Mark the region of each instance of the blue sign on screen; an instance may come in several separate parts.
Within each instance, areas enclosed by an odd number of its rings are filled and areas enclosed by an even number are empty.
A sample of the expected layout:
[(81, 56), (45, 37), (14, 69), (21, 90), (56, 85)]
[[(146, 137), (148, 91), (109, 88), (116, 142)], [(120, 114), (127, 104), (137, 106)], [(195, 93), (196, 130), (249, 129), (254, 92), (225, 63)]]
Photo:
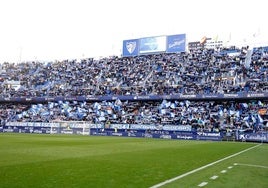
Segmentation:
[(123, 43), (123, 56), (136, 56), (138, 55), (139, 41), (138, 39), (134, 39), (130, 40), (124, 40)]
[(173, 35), (167, 36), (167, 49), (166, 51), (170, 53), (183, 52), (185, 52), (186, 40), (186, 35), (184, 34), (180, 34), (178, 35)]

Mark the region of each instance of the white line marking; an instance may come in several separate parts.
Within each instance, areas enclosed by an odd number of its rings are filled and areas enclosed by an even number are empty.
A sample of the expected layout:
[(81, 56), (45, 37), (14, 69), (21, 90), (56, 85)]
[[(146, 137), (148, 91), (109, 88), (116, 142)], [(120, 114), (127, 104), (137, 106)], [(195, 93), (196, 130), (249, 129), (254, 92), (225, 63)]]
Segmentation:
[(216, 175), (213, 176), (209, 178), (213, 180), (214, 180), (218, 178), (218, 176)]
[(257, 147), (263, 144), (259, 144), (257, 145), (256, 145), (247, 149), (241, 151), (232, 155), (226, 157), (216, 161), (208, 164), (199, 168), (193, 170), (185, 173), (176, 177), (172, 178), (158, 184), (152, 186), (149, 188), (158, 188), (162, 186), (177, 180), (194, 173), (199, 171), (216, 164), (223, 161), (231, 158), (248, 151)]
[(228, 169), (232, 169), (234, 167), (230, 166), (229, 165)]
[(238, 163), (234, 163), (235, 167), (237, 164)]
[(222, 170), (221, 173), (226, 173), (228, 171), (226, 170)]
[(201, 183), (197, 186), (202, 187), (208, 184), (208, 182), (203, 182)]
[(247, 164), (237, 163), (237, 165), (244, 166), (254, 167), (261, 168), (267, 168), (268, 170), (268, 166), (256, 165), (251, 164)]

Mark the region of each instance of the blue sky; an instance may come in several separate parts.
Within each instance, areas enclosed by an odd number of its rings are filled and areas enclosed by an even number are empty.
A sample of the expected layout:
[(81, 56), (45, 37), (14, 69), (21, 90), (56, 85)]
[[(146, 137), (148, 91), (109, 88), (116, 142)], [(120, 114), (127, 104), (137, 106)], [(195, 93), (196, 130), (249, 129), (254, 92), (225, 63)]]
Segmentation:
[(151, 36), (178, 34), (186, 33), (188, 41), (200, 40), (203, 36), (214, 37), (218, 36), (218, 39), (223, 40), (227, 39), (231, 35), (233, 43), (242, 43), (244, 42), (260, 44), (262, 42), (268, 44), (268, 29), (265, 12), (267, 8), (264, 0), (245, 1), (225, 0), (164, 0), (137, 0), (133, 1), (127, 0), (100, 0), (96, 1), (84, 0), (4, 0), (0, 2), (0, 21), (1, 25), (0, 34), (0, 63), (4, 61), (16, 62), (30, 60), (56, 60), (117, 55), (121, 54), (122, 44), (122, 40)]

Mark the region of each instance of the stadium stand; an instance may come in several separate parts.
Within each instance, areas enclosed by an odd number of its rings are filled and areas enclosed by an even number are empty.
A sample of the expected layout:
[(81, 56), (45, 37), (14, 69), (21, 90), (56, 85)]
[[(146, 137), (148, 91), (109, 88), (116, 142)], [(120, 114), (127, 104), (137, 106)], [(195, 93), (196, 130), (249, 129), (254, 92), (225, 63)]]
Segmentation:
[[(91, 58), (79, 60), (69, 60), (43, 63), (35, 62), (26, 62), (17, 64), (11, 63), (3, 63), (0, 68), (0, 87), (1, 109), (0, 116), (2, 127), (8, 122), (44, 122), (67, 121), (86, 121), (91, 123), (134, 124), (179, 125), (188, 125), (197, 130), (213, 132), (232, 130), (239, 130), (255, 132), (266, 130), (268, 126), (267, 109), (267, 95), (268, 90), (267, 73), (268, 51), (266, 47), (255, 48), (251, 51), (246, 47), (238, 48), (233, 46), (229, 48), (206, 48), (192, 49), (188, 52), (174, 53), (162, 53), (136, 56), (132, 57), (109, 57), (96, 60)], [(19, 102), (20, 98), (24, 98), (23, 102)], [(46, 100), (31, 100), (39, 98)], [(130, 99), (126, 96), (135, 96)]]

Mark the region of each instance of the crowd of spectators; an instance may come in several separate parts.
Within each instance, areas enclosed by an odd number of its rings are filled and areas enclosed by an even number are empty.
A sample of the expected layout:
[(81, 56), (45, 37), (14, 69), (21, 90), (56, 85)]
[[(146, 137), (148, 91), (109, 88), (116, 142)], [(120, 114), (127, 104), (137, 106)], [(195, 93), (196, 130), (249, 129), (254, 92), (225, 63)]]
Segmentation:
[[(131, 57), (112, 57), (96, 60), (91, 58), (79, 60), (69, 60), (58, 62), (48, 62), (44, 63), (30, 62), (16, 64), (8, 63), (1, 64), (0, 71), (0, 97), (23, 97), (86, 96), (121, 95), (161, 95), (184, 94), (214, 94), (247, 92), (251, 93), (262, 92), (268, 92), (267, 72), (268, 52), (263, 48), (257, 48), (251, 51), (246, 47), (238, 48), (233, 47), (222, 49), (198, 49), (187, 52), (172, 54), (166, 53), (146, 55)], [(191, 125), (201, 129), (216, 130), (228, 127), (244, 129), (260, 130), (268, 126), (266, 118), (267, 101), (263, 100), (249, 101), (191, 101), (187, 100), (181, 101), (170, 101), (166, 100), (156, 101), (117, 101), (86, 102), (68, 101), (49, 102), (44, 104), (15, 104), (9, 103), (1, 104), (0, 116), (2, 125), (8, 121), (42, 122), (63, 121), (87, 121), (93, 123), (165, 124), (182, 125)], [(10, 87), (9, 81), (18, 81), (21, 85), (17, 89)], [(247, 59), (250, 54), (250, 60)]]
[(231, 101), (191, 101), (187, 100), (183, 101), (170, 101), (166, 100), (158, 101), (138, 101), (134, 102), (128, 101), (120, 101), (118, 98), (116, 101), (88, 102), (67, 101), (51, 102), (44, 104), (2, 104), (0, 116), (3, 125), (6, 121), (13, 122), (50, 122), (73, 121), (86, 121), (93, 124), (105, 124), (109, 123), (116, 124), (143, 124), (148, 125), (152, 124), (157, 125), (191, 125), (193, 128), (211, 131), (231, 129), (236, 129), (258, 131), (268, 128), (268, 121), (267, 114), (268, 102), (258, 101), (239, 102)]
[[(199, 49), (188, 52), (175, 54), (161, 54), (145, 55), (133, 57), (113, 57), (98, 59), (69, 60), (58, 62), (49, 62), (45, 63), (31, 62), (17, 64), (5, 63), (0, 66), (0, 97), (38, 97), (61, 96), (85, 96), (108, 95), (152, 95), (193, 94), (220, 93), (257, 92), (268, 91), (267, 72), (268, 53), (261, 48), (254, 50), (250, 64), (245, 60), (249, 52), (246, 47), (240, 49), (233, 47), (230, 49)], [(17, 81), (21, 84), (17, 90), (9, 86), (8, 81)], [(228, 51), (235, 53), (227, 53)]]

